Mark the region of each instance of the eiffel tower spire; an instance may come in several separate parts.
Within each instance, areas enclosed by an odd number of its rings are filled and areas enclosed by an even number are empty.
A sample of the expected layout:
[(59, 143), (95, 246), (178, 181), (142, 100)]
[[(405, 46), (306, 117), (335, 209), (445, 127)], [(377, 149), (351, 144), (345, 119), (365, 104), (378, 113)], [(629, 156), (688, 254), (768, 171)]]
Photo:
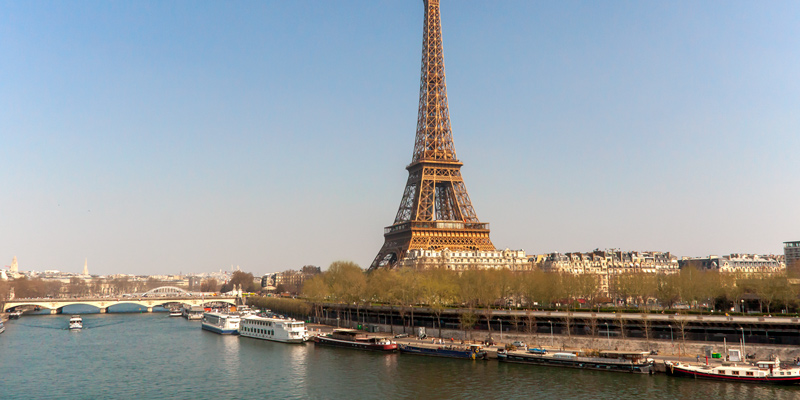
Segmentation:
[(385, 228), (385, 242), (369, 269), (394, 266), (410, 249), (495, 250), (490, 240), (488, 223), (481, 223), (475, 214), (460, 171), (462, 164), (457, 158), (452, 136), (447, 98), (439, 4), (439, 0), (424, 0), (425, 11), (418, 119), (412, 162), (406, 167), (409, 175), (401, 202), (393, 225)]

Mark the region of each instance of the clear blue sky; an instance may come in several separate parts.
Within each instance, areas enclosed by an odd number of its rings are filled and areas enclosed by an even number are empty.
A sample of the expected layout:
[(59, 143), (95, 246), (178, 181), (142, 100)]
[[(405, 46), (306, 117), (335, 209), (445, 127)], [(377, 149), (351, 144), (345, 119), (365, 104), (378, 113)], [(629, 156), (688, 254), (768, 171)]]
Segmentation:
[[(402, 194), (413, 147), (417, 111), (423, 11), (422, 1), (140, 1), (116, 2), (0, 0), (0, 265), (8, 265), (16, 254), (22, 269), (80, 271), (87, 257), (92, 274), (202, 272), (238, 265), (247, 272), (262, 273), (346, 259), (367, 267), (383, 243), (383, 227), (392, 223)], [(755, 2), (707, 1), (637, 2), (580, 2), (441, 0), (448, 91), (455, 144), (478, 218), (491, 224), (493, 242), (499, 248), (525, 249), (529, 254), (611, 248), (666, 251), (691, 256), (738, 252), (782, 254), (782, 241), (800, 240), (800, 3), (795, 1)]]

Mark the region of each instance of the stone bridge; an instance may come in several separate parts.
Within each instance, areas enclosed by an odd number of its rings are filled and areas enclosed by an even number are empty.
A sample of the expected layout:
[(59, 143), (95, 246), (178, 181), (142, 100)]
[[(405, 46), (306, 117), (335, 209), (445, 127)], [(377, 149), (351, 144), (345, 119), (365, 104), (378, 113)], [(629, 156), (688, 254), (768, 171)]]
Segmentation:
[(235, 306), (240, 298), (236, 296), (193, 296), (189, 295), (181, 296), (166, 296), (164, 295), (153, 297), (143, 295), (141, 296), (95, 297), (56, 299), (17, 299), (6, 302), (3, 306), (3, 313), (21, 307), (31, 306), (43, 309), (50, 309), (51, 314), (58, 314), (62, 313), (63, 307), (71, 305), (90, 305), (98, 308), (100, 313), (104, 313), (108, 312), (108, 308), (122, 304), (133, 304), (146, 307), (148, 312), (152, 312), (153, 307), (169, 304), (183, 304), (193, 306), (201, 306), (211, 303), (227, 303)]

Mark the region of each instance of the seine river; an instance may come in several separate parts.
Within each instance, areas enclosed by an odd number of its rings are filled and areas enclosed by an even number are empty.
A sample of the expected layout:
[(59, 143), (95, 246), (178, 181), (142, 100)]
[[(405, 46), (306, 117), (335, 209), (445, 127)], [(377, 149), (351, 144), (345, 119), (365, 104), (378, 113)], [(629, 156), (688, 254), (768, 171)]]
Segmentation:
[(467, 361), (316, 347), (312, 344), (289, 345), (216, 334), (200, 330), (200, 322), (168, 317), (165, 313), (83, 314), (84, 330), (77, 332), (66, 331), (69, 314), (50, 316), (26, 316), (6, 323), (6, 332), (0, 335), (0, 399), (243, 399), (247, 398), (346, 399), (422, 398), (427, 399), (685, 399), (800, 399), (800, 388), (761, 386), (670, 378), (662, 375), (646, 376), (563, 369), (501, 363), (494, 361)]

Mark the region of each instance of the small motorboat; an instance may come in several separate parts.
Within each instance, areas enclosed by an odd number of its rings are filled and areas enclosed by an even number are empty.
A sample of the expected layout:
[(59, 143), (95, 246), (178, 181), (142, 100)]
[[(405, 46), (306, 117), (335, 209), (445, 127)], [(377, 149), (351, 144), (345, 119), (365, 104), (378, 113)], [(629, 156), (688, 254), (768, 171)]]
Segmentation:
[(82, 329), (83, 327), (82, 322), (82, 318), (78, 315), (74, 315), (70, 318), (69, 323), (69, 330), (72, 331), (77, 331)]

